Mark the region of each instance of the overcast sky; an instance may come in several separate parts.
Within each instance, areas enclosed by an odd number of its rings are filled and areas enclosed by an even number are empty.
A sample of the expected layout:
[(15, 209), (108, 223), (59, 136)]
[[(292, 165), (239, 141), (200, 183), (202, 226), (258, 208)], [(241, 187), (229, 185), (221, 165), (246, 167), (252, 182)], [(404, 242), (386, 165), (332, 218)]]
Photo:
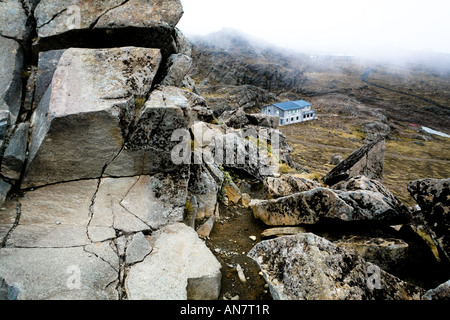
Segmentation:
[(178, 26), (186, 35), (203, 34), (218, 31), (224, 27), (231, 27), (278, 45), (298, 50), (313, 51), (325, 53), (332, 53), (396, 52), (406, 50), (430, 50), (450, 53), (450, 0), (272, 0), (181, 0), (185, 13)]

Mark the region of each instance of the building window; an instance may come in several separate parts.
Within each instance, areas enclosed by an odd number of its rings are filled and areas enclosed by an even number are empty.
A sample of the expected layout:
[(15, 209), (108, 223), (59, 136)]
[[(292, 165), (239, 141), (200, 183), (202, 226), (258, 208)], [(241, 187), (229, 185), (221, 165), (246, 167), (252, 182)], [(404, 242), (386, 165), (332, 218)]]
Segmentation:
[(291, 122), (294, 121), (294, 118), (291, 118)]
[(278, 115), (279, 114), (279, 110), (277, 110), (274, 112)]
[(296, 119), (298, 122), (299, 118), (298, 115)]

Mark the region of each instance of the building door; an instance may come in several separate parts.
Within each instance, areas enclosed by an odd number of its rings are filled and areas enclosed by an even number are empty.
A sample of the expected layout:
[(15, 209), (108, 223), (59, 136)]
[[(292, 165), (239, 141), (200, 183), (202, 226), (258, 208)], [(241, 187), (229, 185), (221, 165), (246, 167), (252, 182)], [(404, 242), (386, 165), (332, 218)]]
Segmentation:
[(280, 119), (280, 125), (283, 125), (283, 119)]

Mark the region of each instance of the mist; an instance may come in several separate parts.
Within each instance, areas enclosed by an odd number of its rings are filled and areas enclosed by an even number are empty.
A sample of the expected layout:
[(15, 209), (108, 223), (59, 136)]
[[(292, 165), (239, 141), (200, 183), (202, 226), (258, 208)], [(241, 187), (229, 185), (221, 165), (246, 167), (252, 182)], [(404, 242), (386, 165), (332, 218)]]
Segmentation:
[(284, 48), (307, 53), (321, 54), (351, 54), (356, 56), (376, 59), (421, 56), (431, 53), (450, 53), (450, 2), (446, 0), (343, 0), (339, 1), (329, 0), (300, 1), (296, 0), (279, 0), (275, 1), (257, 0), (182, 0), (184, 15), (178, 26), (187, 36), (204, 35), (226, 28), (232, 28)]

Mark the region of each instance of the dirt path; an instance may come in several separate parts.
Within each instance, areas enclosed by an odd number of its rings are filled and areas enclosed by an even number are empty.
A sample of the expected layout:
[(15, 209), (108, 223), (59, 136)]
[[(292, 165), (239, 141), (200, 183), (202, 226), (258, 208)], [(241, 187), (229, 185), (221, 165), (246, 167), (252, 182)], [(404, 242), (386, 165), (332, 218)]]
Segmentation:
[[(267, 227), (260, 221), (255, 219), (251, 209), (246, 209), (239, 205), (226, 206), (221, 204), (219, 209), (220, 213), (220, 219), (216, 222), (208, 240), (206, 242), (207, 245), (222, 265), (222, 284), (221, 293), (219, 299), (260, 300), (272, 300), (271, 296), (264, 279), (260, 273), (260, 269), (256, 265), (251, 259), (247, 257), (247, 253), (259, 242), (262, 241), (261, 234)], [(240, 265), (246, 278), (246, 282), (242, 282), (239, 277), (236, 268)], [(249, 237), (256, 237), (255, 241)]]

